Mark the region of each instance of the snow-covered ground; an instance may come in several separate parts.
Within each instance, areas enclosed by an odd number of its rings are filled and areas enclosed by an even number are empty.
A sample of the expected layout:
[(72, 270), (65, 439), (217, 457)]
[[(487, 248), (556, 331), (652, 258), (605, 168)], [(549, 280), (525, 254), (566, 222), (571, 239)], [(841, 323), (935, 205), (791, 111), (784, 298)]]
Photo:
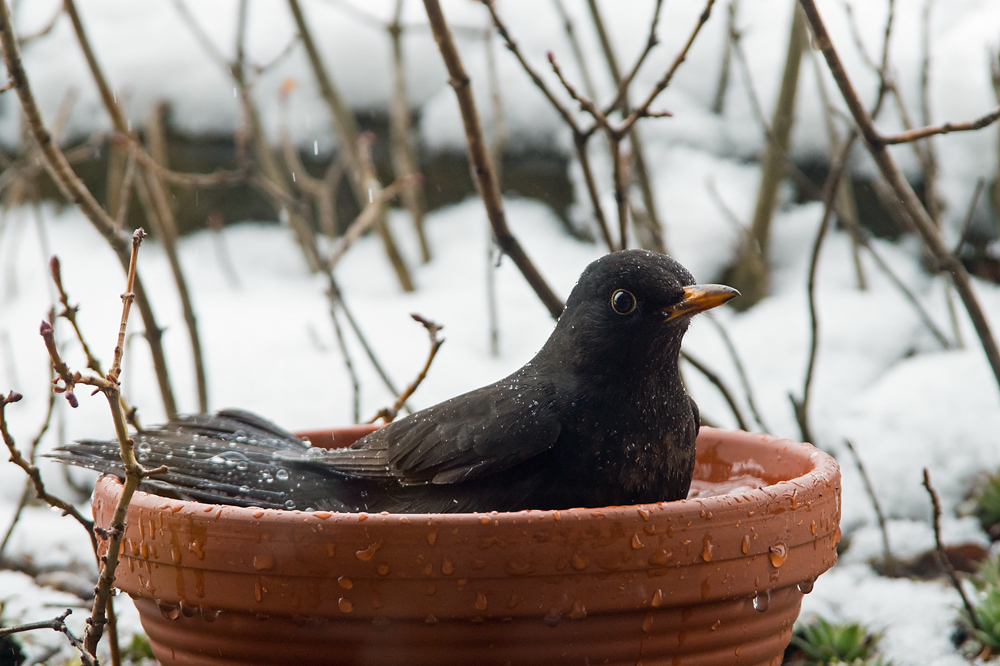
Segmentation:
[[(898, 665), (965, 663), (948, 640), (959, 599), (946, 584), (877, 577), (867, 563), (882, 552), (873, 511), (843, 440), (853, 440), (890, 518), (889, 533), (897, 558), (918, 555), (933, 546), (929, 501), (920, 481), (927, 466), (944, 503), (944, 537), (948, 543), (989, 543), (975, 522), (955, 515), (977, 474), (1000, 466), (1000, 394), (967, 317), (958, 313), (964, 349), (942, 350), (911, 307), (865, 253), (861, 256), (870, 289), (856, 289), (849, 237), (834, 230), (823, 248), (817, 281), (821, 343), (810, 411), (816, 444), (838, 455), (844, 475), (843, 527), (852, 547), (806, 598), (803, 609), (834, 619), (859, 619), (885, 631), (884, 652)], [(216, 237), (207, 230), (182, 240), (181, 252), (201, 330), (212, 409), (235, 406), (257, 411), (294, 430), (350, 422), (353, 391), (332, 329), (322, 279), (309, 275), (287, 228), (249, 221), (227, 227), (221, 237), (240, 281), (234, 288), (220, 263)], [(391, 217), (419, 290), (401, 294), (377, 238), (361, 239), (336, 269), (345, 298), (397, 385), (408, 382), (425, 360), (427, 335), (408, 315), (414, 311), (443, 324), (446, 342), (412, 404), (423, 407), (504, 376), (530, 358), (552, 329), (550, 317), (508, 259), (497, 270), (501, 355), (490, 356), (486, 308), (487, 221), (480, 202), (471, 199), (427, 216), (427, 229), (436, 258), (421, 266), (407, 218), (396, 211)], [(670, 108), (675, 117), (641, 124), (670, 251), (702, 281), (717, 281), (740, 236), (711, 199), (708, 182), (743, 221), (751, 218), (759, 175), (752, 158), (763, 143), (736, 66), (723, 116), (710, 114), (725, 27), (723, 3), (656, 108)], [(46, 270), (49, 252), (59, 255), (65, 283), (91, 347), (107, 363), (114, 345), (124, 279), (116, 258), (79, 212), (44, 205), (39, 220), (31, 209), (15, 209), (0, 221), (0, 390), (16, 389), (26, 398), (7, 409), (12, 434), (25, 446), (34, 437), (47, 405), (48, 362), (37, 328), (54, 301)], [(712, 318), (728, 330), (740, 354), (765, 422), (776, 435), (799, 437), (788, 395), (800, 396), (809, 343), (806, 279), (809, 251), (823, 212), (818, 204), (795, 205), (785, 197), (775, 218), (771, 247), (772, 287), (768, 298), (743, 315), (723, 308), (695, 322), (685, 342), (692, 355), (707, 361), (735, 388), (740, 381)], [(231, 132), (239, 117), (230, 82), (190, 37), (170, 3), (81, 2), (81, 8), (99, 57), (136, 123), (163, 97), (174, 104), (174, 122), (183, 131)], [(932, 103), (936, 120), (970, 120), (995, 106), (985, 53), (1000, 42), (1000, 2), (956, 0), (934, 5)], [(384, 107), (391, 91), (387, 37), (344, 14), (332, 1), (303, 3), (346, 99), (356, 107)], [(82, 134), (108, 126), (64, 18), (51, 35), (27, 48), (28, 73), (49, 118), (69, 86), (80, 94), (68, 133)], [(515, 233), (559, 295), (566, 296), (583, 267), (601, 254), (601, 247), (569, 238), (551, 211), (530, 200), (506, 199), (508, 218)], [(462, 146), (456, 105), (427, 30), (413, 29), (406, 39), (408, 85), (421, 114), (420, 137), (430, 149)], [(976, 179), (996, 174), (996, 128), (937, 139), (946, 237), (955, 238)], [(164, 344), (180, 408), (191, 412), (197, 405), (186, 332), (166, 258), (154, 240), (141, 250), (140, 271), (165, 334)], [(739, 21), (757, 90), (767, 105), (776, 97), (792, 2), (760, 0), (742, 8)], [(277, 86), (288, 76), (300, 80), (291, 111), (297, 141), (329, 151), (335, 143), (300, 49), (258, 81), (257, 92), (269, 130), (278, 128)], [(498, 53), (509, 132), (522, 145), (568, 146), (569, 134), (502, 48)], [(47, 509), (30, 508), (12, 537), (9, 554), (29, 554), (37, 564), (90, 563), (84, 531)], [(499, 2), (514, 34), (540, 70), (550, 48), (573, 77), (576, 69), (556, 15), (547, 4)], [(919, 245), (908, 240), (874, 245), (949, 336), (944, 282), (921, 270)], [(920, 69), (920, 15), (924, 2), (900, 0), (892, 53), (898, 81), (915, 110)], [(0, 571), (0, 595), (6, 622), (50, 618), (72, 598), (36, 587), (25, 575)], [(826, 136), (814, 69), (807, 57), (802, 74), (793, 152), (799, 157), (826, 154)], [(136, 336), (125, 358), (124, 390), (146, 424), (161, 421), (163, 413), (144, 341)], [(662, 42), (634, 86), (640, 92), (656, 80), (702, 9), (699, 2), (667, 3), (659, 34)], [(81, 408), (70, 411), (62, 401), (42, 449), (68, 439), (111, 435), (105, 401), (81, 395)], [(252, 4), (248, 51), (265, 63), (284, 48), (294, 30), (284, 4)], [(624, 63), (642, 49), (649, 2), (603, 5)], [(819, 3), (859, 89), (870, 100), (875, 90), (849, 36), (841, 2)], [(231, 52), (236, 2), (190, 3), (223, 52)], [(350, 336), (351, 355), (361, 375), (361, 414), (370, 415), (392, 400)], [(690, 368), (685, 377), (704, 414), (724, 427), (735, 424), (721, 396)], [(24, 484), (20, 469), (0, 463), (0, 532), (5, 531)], [(869, 52), (879, 52), (886, 3), (860, 1), (855, 9)], [(568, 2), (602, 89), (609, 87), (582, 2)], [(26, 34), (43, 25), (58, 1), (22, 3), (18, 26)], [(975, 289), (995, 329), (1000, 328), (1000, 287), (975, 280)], [(16, 100), (6, 94), (0, 116), (0, 140), (13, 144), (19, 135)], [(465, 39), (459, 43), (475, 84), (486, 80), (482, 43)], [(482, 8), (458, 1), (445, 4), (453, 24), (486, 26)], [(56, 330), (73, 367), (85, 365), (66, 324)], [(72, 495), (57, 466), (41, 463), (52, 489)], [(608, 162), (597, 159), (607, 212), (613, 209)], [(134, 610), (122, 599), (124, 633), (139, 630)], [(36, 633), (27, 639), (37, 653), (60, 638)], [(405, 4), (404, 20), (420, 24), (422, 8), (414, 0)], [(365, 3), (369, 10), (388, 17), (394, 2)], [(579, 194), (574, 217), (586, 221), (590, 209)], [(484, 84), (478, 86), (486, 126), (491, 122)], [(894, 151), (905, 167), (914, 166), (910, 148)], [(871, 169), (859, 150), (855, 169)], [(889, 113), (884, 128), (899, 128)]]

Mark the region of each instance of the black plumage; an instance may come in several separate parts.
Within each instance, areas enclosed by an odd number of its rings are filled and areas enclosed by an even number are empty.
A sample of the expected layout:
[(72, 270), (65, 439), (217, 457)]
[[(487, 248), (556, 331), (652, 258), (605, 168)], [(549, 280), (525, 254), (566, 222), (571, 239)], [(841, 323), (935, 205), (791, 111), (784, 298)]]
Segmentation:
[[(533, 359), (507, 378), (395, 421), (345, 449), (317, 449), (256, 415), (234, 410), (182, 418), (135, 435), (137, 456), (145, 466), (167, 465), (170, 472), (144, 481), (142, 488), (160, 494), (236, 505), (348, 511), (447, 512), (589, 507), (675, 500), (687, 496), (693, 469), (699, 410), (685, 391), (677, 368), (682, 339), (692, 315), (731, 300), (738, 292), (722, 285), (696, 285), (689, 271), (668, 256), (645, 251), (631, 250), (609, 254), (589, 265), (574, 288), (552, 335)], [(53, 456), (66, 463), (123, 475), (116, 443), (83, 441), (58, 449)]]

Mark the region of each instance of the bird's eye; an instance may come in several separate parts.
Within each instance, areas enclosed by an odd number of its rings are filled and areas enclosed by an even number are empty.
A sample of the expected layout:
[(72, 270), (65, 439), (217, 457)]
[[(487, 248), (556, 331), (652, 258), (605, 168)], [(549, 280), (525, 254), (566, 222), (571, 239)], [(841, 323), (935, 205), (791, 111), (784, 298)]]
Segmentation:
[(627, 290), (619, 289), (611, 295), (611, 305), (613, 310), (620, 315), (627, 315), (632, 313), (636, 308), (637, 303), (633, 294)]

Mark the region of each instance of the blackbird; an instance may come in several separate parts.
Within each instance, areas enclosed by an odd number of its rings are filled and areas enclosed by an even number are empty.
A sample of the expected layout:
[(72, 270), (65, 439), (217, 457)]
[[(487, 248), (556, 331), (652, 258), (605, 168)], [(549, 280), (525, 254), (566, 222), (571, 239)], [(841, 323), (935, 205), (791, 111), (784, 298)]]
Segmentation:
[[(723, 304), (739, 293), (722, 285), (698, 285), (685, 267), (666, 255), (639, 250), (611, 253), (591, 263), (581, 275), (551, 336), (533, 359), (506, 378), (392, 422), (345, 449), (318, 449), (258, 416), (237, 410), (185, 417), (135, 435), (137, 457), (146, 466), (167, 465), (169, 472), (144, 480), (141, 488), (158, 494), (215, 503), (274, 508), (413, 513), (508, 511), (635, 504), (685, 499), (691, 482), (699, 420), (698, 408), (685, 391), (677, 366), (683, 337), (692, 315)], [(80, 441), (59, 449), (52, 455), (61, 461), (123, 476), (117, 442)]]

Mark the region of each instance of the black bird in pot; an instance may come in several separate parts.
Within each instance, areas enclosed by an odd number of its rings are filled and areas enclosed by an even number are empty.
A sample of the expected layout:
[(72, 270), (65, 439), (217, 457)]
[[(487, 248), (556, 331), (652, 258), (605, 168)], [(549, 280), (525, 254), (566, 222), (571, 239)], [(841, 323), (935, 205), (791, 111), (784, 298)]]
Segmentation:
[[(534, 358), (508, 377), (392, 422), (344, 449), (317, 449), (260, 417), (237, 410), (185, 417), (135, 434), (137, 454), (146, 466), (166, 465), (170, 471), (144, 480), (140, 488), (154, 493), (213, 503), (275, 508), (408, 513), (502, 511), (621, 505), (677, 500), (687, 496), (692, 476), (699, 419), (698, 408), (685, 391), (678, 368), (681, 344), (692, 315), (723, 304), (739, 293), (722, 285), (697, 285), (685, 267), (666, 255), (639, 250), (611, 253), (591, 263), (581, 275), (551, 336)], [(52, 456), (64, 462), (123, 476), (117, 442), (80, 441), (58, 449)]]

